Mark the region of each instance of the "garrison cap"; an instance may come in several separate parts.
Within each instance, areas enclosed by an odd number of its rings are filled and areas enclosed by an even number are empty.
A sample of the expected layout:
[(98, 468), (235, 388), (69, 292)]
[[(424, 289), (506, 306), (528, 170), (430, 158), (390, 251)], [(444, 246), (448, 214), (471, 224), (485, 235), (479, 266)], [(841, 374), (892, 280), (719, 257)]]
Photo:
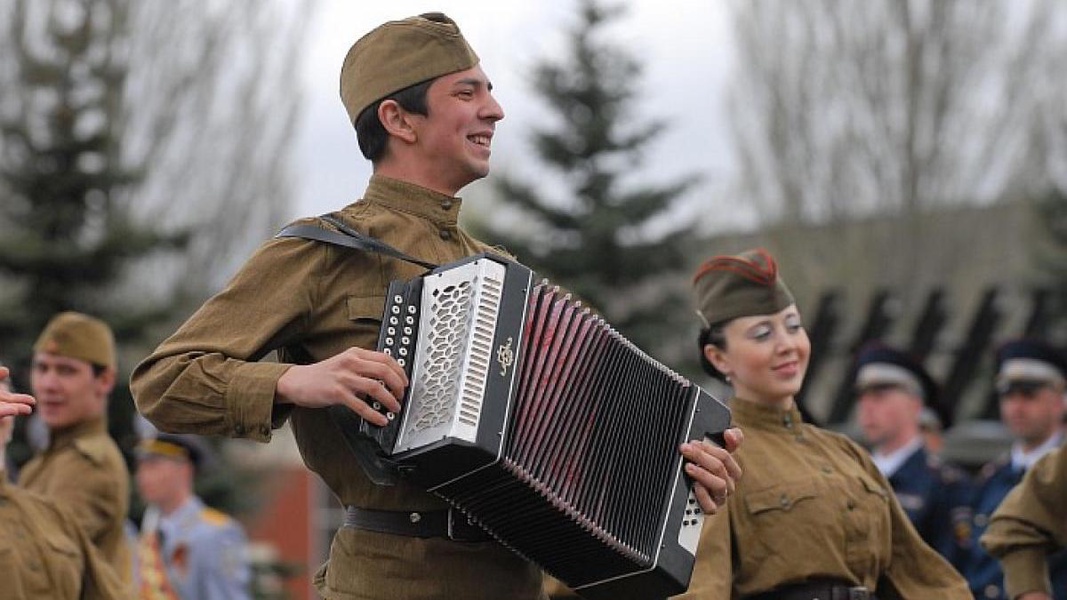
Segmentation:
[(69, 311), (57, 314), (49, 322), (38, 338), (32, 349), (36, 352), (42, 352), (82, 360), (99, 366), (116, 368), (116, 355), (114, 338), (111, 328), (103, 321), (85, 314)]
[(174, 434), (161, 432), (152, 437), (142, 440), (138, 447), (136, 453), (139, 459), (151, 456), (163, 457), (180, 460), (187, 460), (192, 463), (194, 467), (198, 469), (206, 463), (211, 455), (210, 451), (207, 445), (199, 436), (187, 434)]
[(441, 76), (471, 68), (479, 63), (479, 59), (465, 39), (454, 21), (442, 13), (427, 13), (397, 21), (391, 21), (379, 26), (355, 42), (344, 59), (340, 79), (340, 95), (352, 123), (367, 108), (375, 102), (403, 89)]
[(741, 317), (776, 313), (795, 303), (793, 296), (779, 275), (777, 265), (772, 256), (762, 247), (731, 256), (716, 256), (709, 259), (700, 266), (693, 277), (693, 286), (698, 314), (706, 327)]
[(1013, 383), (1030, 382), (1045, 384), (1058, 384), (1067, 380), (1067, 359), (1064, 354), (1046, 342), (1035, 339), (1019, 339), (1005, 342), (996, 349), (996, 366), (997, 370), (996, 381), (998, 391), (1002, 391)]
[(927, 405), (936, 406), (938, 386), (920, 362), (911, 355), (879, 342), (870, 342), (861, 347), (856, 356), (853, 372), (854, 389), (858, 392), (874, 387), (889, 386), (898, 386), (921, 398)]

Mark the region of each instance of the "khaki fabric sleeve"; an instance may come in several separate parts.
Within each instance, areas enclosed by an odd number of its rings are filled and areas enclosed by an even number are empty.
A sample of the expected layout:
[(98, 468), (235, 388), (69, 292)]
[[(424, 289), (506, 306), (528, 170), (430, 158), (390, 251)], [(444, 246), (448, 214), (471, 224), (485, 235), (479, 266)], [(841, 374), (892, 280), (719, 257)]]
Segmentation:
[(1021, 482), (1012, 490), (993, 514), (989, 526), (979, 541), (987, 552), (1001, 561), (1005, 577), (1005, 588), (1010, 598), (1032, 591), (1041, 591), (1052, 594), (1047, 561), (1048, 554), (1067, 545), (1067, 445), (1037, 462), (1026, 474)]
[(131, 597), (132, 589), (127, 589), (116, 572), (102, 557), (83, 531), (77, 526), (72, 523), (64, 527), (78, 545), (84, 558), (84, 569), (82, 573), (82, 587), (80, 599), (85, 600), (117, 600)]
[(913, 598), (937, 598), (941, 600), (972, 600), (973, 598), (965, 579), (939, 554), (924, 542), (900, 505), (895, 495), (891, 493), (892, 487), (875, 465), (866, 451), (852, 442), (847, 442), (849, 452), (853, 454), (868, 474), (877, 481), (882, 488), (890, 492), (888, 497), (891, 525), (891, 545), (892, 549), (890, 563), (884, 568), (875, 592), (880, 600), (905, 600)]
[(274, 404), (276, 382), (291, 365), (259, 361), (271, 352), (300, 338), (307, 330), (317, 298), (317, 273), (326, 251), (320, 244), (298, 239), (275, 239), (261, 247), (222, 291), (208, 301), (134, 370), (131, 379), (131, 388), (139, 411), (161, 430), (248, 438), (268, 442), (273, 427), (282, 424)]

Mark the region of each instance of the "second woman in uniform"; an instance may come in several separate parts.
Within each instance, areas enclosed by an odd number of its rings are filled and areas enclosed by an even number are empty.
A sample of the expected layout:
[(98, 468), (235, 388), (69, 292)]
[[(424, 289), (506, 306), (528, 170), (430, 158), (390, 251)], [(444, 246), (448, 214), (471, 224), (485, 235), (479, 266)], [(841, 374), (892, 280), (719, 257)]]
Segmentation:
[(730, 403), (735, 424), (743, 429), (747, 441), (735, 456), (746, 473), (722, 512), (705, 520), (694, 575), (685, 599), (746, 600), (812, 600), (816, 598), (965, 600), (971, 597), (964, 580), (947, 562), (921, 540), (866, 451), (843, 436), (804, 423), (794, 399), (804, 380), (810, 353), (810, 344), (792, 295), (778, 274), (776, 263), (767, 252), (759, 248), (736, 256), (717, 256), (703, 263), (693, 281), (699, 314), (705, 322), (698, 339), (705, 369), (732, 386), (734, 397)]

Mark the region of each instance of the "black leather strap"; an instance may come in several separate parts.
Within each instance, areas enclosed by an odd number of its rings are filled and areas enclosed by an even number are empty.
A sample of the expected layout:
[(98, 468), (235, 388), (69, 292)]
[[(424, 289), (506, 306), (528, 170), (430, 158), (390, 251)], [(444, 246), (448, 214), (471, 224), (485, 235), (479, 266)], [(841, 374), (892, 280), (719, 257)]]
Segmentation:
[(873, 594), (863, 586), (853, 586), (831, 582), (812, 582), (780, 587), (772, 591), (745, 597), (745, 600), (877, 600)]
[(429, 269), (433, 269), (439, 266), (410, 256), (376, 238), (363, 234), (349, 227), (331, 213), (319, 215), (320, 219), (336, 227), (337, 231), (308, 224), (298, 224), (290, 225), (282, 229), (275, 237), (297, 237), (385, 255)]
[(346, 510), (344, 526), (386, 534), (424, 538), (438, 537), (467, 542), (480, 542), (492, 540), (491, 536), (478, 526), (470, 522), (464, 514), (454, 510), (422, 511), (389, 511), (366, 509), (350, 506)]

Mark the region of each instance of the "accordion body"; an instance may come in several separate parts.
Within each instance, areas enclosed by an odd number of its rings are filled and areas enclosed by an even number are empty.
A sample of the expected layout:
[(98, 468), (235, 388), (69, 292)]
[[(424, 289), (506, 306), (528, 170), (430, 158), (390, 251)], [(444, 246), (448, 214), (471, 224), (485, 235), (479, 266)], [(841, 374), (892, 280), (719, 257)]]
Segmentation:
[(678, 445), (692, 439), (720, 440), (730, 418), (728, 409), (698, 387), (645, 354), (593, 312), (546, 282), (536, 282), (530, 269), (494, 255), (484, 254), (441, 267), (408, 282), (392, 282), (385, 307), (378, 349), (394, 356), (410, 376), (401, 411), (384, 428), (367, 424), (345, 407), (330, 408), (356, 455), (372, 450), (377, 456), (366, 469), (394, 470), (444, 499), (504, 544), (588, 598), (661, 598), (685, 591), (691, 575), (703, 518), (684, 472)]

